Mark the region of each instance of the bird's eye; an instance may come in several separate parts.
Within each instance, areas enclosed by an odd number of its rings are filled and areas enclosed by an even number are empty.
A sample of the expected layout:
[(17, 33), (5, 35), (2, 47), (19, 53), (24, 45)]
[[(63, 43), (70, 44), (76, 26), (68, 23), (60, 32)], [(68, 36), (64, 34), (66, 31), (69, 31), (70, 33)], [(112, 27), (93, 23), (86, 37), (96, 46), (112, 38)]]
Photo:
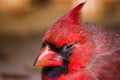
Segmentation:
[(64, 46), (64, 50), (66, 51), (70, 49), (73, 45), (74, 44), (68, 44)]
[(48, 44), (45, 42), (44, 42), (42, 43), (42, 47), (44, 47)]

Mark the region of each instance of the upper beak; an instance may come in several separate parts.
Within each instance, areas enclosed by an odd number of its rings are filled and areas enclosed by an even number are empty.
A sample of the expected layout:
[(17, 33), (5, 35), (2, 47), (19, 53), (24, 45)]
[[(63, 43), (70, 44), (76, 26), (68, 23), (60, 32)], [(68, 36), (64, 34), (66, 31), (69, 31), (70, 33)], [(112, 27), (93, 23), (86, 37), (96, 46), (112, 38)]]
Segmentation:
[(39, 54), (34, 63), (34, 66), (62, 66), (62, 60), (61, 56), (56, 53), (56, 52), (51, 50), (48, 45), (43, 48), (41, 50)]

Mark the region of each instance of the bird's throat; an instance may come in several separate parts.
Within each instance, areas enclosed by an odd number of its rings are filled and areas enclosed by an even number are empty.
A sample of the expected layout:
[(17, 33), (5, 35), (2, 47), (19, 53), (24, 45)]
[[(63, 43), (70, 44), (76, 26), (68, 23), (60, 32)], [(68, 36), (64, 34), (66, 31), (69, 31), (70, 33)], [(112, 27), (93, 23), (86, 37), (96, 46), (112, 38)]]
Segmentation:
[(55, 67), (43, 67), (42, 73), (43, 75), (42, 74), (43, 77), (54, 78), (58, 77), (62, 74), (67, 74), (68, 72), (68, 62), (64, 64), (66, 64), (66, 65)]

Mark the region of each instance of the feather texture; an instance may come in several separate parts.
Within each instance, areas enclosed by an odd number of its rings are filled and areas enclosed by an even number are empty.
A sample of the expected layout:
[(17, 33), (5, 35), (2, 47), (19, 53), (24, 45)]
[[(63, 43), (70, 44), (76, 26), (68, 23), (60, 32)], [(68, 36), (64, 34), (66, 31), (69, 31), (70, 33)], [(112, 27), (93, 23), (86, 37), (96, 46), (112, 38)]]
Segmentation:
[[(80, 16), (79, 12), (85, 3), (82, 3), (80, 4), (67, 14), (61, 18), (48, 30), (43, 39), (43, 46), (38, 59), (37, 58), (36, 63), (39, 67), (39, 65), (45, 65), (43, 68), (42, 76), (42, 80), (120, 80), (120, 35), (114, 32), (110, 31), (108, 31), (100, 26), (94, 23), (88, 22), (83, 23), (81, 20), (81, 16)], [(54, 66), (49, 64), (50, 63), (54, 64)], [(47, 50), (47, 51), (44, 50), (48, 49)], [(57, 63), (54, 62), (58, 61), (57, 62)], [(51, 58), (50, 56), (51, 54)], [(43, 60), (42, 58), (43, 56)], [(47, 63), (47, 67), (46, 65)]]

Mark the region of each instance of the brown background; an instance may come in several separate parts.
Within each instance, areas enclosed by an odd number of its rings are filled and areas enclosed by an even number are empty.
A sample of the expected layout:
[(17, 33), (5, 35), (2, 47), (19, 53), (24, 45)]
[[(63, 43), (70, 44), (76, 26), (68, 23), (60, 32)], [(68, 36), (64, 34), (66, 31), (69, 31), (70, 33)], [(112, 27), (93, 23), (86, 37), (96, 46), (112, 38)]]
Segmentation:
[[(0, 0), (0, 80), (40, 80), (40, 69), (38, 68), (34, 68), (32, 65), (40, 49), (41, 43), (41, 39), (46, 30), (57, 20), (63, 15), (69, 11), (83, 0)], [(102, 25), (108, 29), (110, 29), (120, 33), (120, 1), (118, 0), (88, 0), (88, 1), (85, 5), (82, 11), (83, 21), (87, 21), (94, 22), (100, 25)]]

